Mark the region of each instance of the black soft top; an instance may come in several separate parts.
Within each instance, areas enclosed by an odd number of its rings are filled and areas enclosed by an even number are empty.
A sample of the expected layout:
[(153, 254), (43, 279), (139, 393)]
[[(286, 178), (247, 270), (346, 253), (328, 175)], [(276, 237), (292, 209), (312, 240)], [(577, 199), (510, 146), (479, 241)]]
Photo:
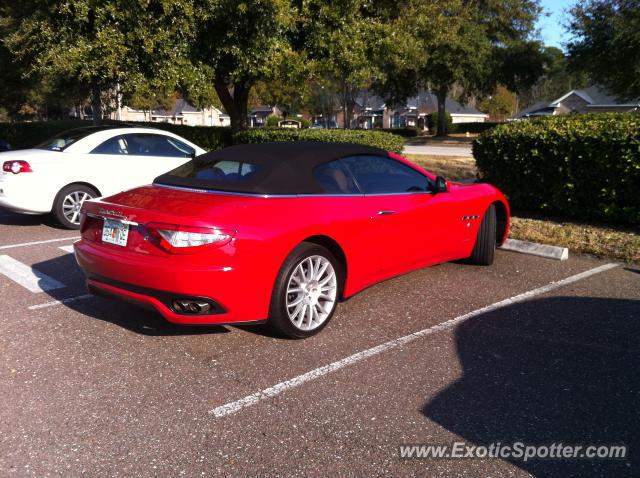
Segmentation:
[[(270, 195), (308, 194), (322, 193), (322, 189), (314, 179), (312, 170), (318, 165), (349, 156), (369, 155), (388, 157), (388, 153), (384, 149), (349, 143), (335, 143), (304, 141), (296, 142), (278, 142), (237, 145), (201, 155), (190, 162), (156, 178), (154, 184), (223, 191)], [(232, 161), (254, 165), (258, 171), (248, 179), (239, 184), (222, 180), (198, 178), (193, 172), (222, 161)]]

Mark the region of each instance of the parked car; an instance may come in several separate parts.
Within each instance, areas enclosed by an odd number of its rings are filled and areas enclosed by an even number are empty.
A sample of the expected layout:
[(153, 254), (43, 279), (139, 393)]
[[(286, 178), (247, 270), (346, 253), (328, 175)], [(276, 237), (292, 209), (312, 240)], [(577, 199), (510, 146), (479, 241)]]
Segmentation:
[(488, 184), (458, 184), (434, 175), (392, 153), (372, 147), (342, 143), (297, 142), (238, 145), (204, 155), (156, 178), (153, 184), (83, 204), (81, 238), (74, 246), (77, 260), (86, 275), (89, 290), (96, 294), (114, 297), (153, 307), (170, 322), (185, 324), (237, 324), (269, 321), (281, 335), (298, 338), (311, 336), (327, 325), (339, 301), (377, 282), (423, 266), (463, 258), (475, 264), (492, 264), (496, 247), (506, 239), (509, 223), (509, 205), (500, 191)]
[(177, 167), (206, 151), (181, 137), (172, 133), (151, 128), (105, 126), (101, 127), (85, 127), (64, 132), (31, 149), (4, 152), (0, 156), (2, 170), (0, 174), (0, 206), (20, 213), (35, 214), (52, 213), (62, 226), (71, 229), (78, 229), (80, 225), (79, 215), (82, 204), (85, 200), (115, 193), (133, 187), (151, 183), (157, 175)]

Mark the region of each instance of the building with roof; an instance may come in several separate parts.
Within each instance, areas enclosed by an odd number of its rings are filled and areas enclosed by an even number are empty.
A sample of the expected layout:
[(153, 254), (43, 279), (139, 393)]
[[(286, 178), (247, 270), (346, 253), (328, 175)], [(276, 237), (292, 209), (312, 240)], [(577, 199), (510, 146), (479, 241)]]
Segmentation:
[[(389, 127), (416, 127), (423, 129), (427, 126), (426, 119), (427, 116), (438, 111), (438, 104), (437, 97), (432, 91), (421, 91), (415, 96), (407, 99), (406, 104), (398, 105), (392, 109), (390, 116), (390, 123)], [(473, 107), (454, 100), (450, 98), (446, 98), (445, 103), (446, 112), (451, 115), (452, 123), (468, 123), (485, 122), (489, 116)]]
[(261, 105), (256, 107), (251, 110), (248, 116), (248, 125), (251, 127), (261, 127), (266, 126), (267, 118), (271, 116), (282, 116), (282, 110), (276, 106), (265, 105)]
[(543, 101), (533, 105), (515, 115), (512, 119), (521, 119), (540, 116), (545, 116), (575, 113), (618, 112), (625, 112), (638, 111), (640, 108), (640, 99), (629, 101), (619, 101), (605, 89), (596, 85), (594, 85), (588, 88), (572, 90), (560, 97), (550, 102)]
[[(356, 98), (351, 125), (352, 128), (370, 129), (375, 128), (391, 128), (414, 127), (421, 129), (427, 129), (427, 116), (437, 111), (437, 98), (434, 93), (426, 90), (419, 92), (416, 96), (409, 98), (404, 103), (395, 105), (387, 105), (383, 99), (367, 91), (361, 92)], [(479, 111), (475, 108), (461, 103), (450, 98), (446, 98), (446, 111), (451, 115), (453, 123), (484, 122), (488, 119), (488, 115)], [(341, 109), (336, 109), (327, 120), (335, 123), (339, 127), (344, 127), (344, 118)], [(325, 121), (321, 114), (313, 117), (313, 121), (321, 123)]]
[(230, 126), (230, 117), (217, 108), (213, 107), (201, 109), (196, 107), (184, 99), (178, 97), (170, 109), (158, 107), (150, 111), (138, 110), (124, 105), (120, 110), (120, 117), (114, 112), (112, 119), (119, 119), (123, 121), (136, 122), (143, 122), (147, 121), (168, 123), (181, 125), (198, 126)]

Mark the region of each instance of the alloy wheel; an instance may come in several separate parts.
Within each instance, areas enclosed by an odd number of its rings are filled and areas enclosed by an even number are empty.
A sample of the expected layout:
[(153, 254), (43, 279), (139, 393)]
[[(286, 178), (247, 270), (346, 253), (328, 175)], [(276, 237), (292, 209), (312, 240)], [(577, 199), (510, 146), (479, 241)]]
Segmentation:
[(324, 323), (330, 315), (336, 302), (337, 292), (337, 277), (333, 266), (327, 258), (319, 255), (313, 255), (302, 260), (295, 268), (287, 284), (286, 307), (289, 318), (294, 326), (300, 330), (309, 331), (315, 329)]
[(62, 204), (62, 212), (66, 219), (71, 223), (77, 225), (80, 223), (80, 212), (83, 202), (86, 200), (92, 199), (91, 195), (83, 191), (72, 191), (64, 197)]

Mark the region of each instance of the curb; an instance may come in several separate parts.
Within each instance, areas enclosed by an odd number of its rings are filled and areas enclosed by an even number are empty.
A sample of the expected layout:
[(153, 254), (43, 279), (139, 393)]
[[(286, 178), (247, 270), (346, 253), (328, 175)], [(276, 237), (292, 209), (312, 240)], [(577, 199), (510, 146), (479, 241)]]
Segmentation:
[(504, 244), (500, 247), (501, 249), (511, 251), (543, 257), (558, 260), (567, 260), (569, 251), (568, 248), (541, 244), (531, 242), (512, 239), (507, 239)]

